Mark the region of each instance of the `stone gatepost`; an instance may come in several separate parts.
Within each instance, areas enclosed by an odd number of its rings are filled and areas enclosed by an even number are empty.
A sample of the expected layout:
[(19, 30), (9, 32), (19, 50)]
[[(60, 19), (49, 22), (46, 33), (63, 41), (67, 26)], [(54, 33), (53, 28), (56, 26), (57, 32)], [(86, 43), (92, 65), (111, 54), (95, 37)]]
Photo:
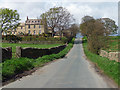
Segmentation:
[(18, 46), (16, 48), (16, 57), (20, 58), (22, 54), (22, 47)]

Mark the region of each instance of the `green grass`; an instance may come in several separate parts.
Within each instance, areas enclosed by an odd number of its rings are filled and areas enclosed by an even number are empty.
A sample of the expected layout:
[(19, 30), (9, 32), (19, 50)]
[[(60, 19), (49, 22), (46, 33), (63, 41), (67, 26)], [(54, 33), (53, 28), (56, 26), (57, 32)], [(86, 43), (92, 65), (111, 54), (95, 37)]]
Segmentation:
[(107, 48), (103, 49), (106, 50), (107, 52), (111, 52), (120, 51), (120, 45), (119, 47), (120, 40), (120, 36), (109, 36), (109, 39), (107, 44)]
[(19, 73), (22, 73), (23, 71), (32, 69), (34, 66), (33, 67), (33, 62), (34, 60), (33, 59), (23, 58), (19, 58), (15, 59), (7, 60), (3, 63), (2, 64), (2, 79), (3, 81), (14, 76), (15, 75)]
[(21, 46), (22, 48), (26, 47), (30, 47), (43, 48), (48, 48), (55, 47), (63, 44), (47, 44), (43, 45), (39, 44), (27, 44), (13, 43), (2, 43), (2, 47), (12, 47), (12, 51), (13, 57), (15, 57), (16, 47), (17, 46)]
[(97, 64), (98, 67), (102, 70), (103, 70), (103, 72), (113, 79), (120, 87), (119, 79), (120, 81), (120, 76), (119, 69), (120, 63), (112, 60), (110, 60), (106, 58), (100, 56), (96, 54), (94, 54), (89, 51), (88, 52), (87, 45), (87, 41), (85, 39), (84, 37), (83, 44), (84, 51), (88, 59)]
[(46, 55), (42, 57), (40, 57), (36, 59), (22, 58), (15, 58), (17, 59), (12, 58), (11, 60), (7, 60), (2, 63), (2, 65), (1, 64), (0, 66), (2, 66), (2, 79), (3, 81), (7, 81), (6, 80), (11, 78), (18, 74), (23, 72), (24, 71), (32, 69), (36, 67), (40, 67), (44, 65), (46, 63), (54, 60), (60, 58), (64, 57), (69, 51), (73, 46), (74, 39), (72, 39), (72, 40), (65, 49), (64, 49), (57, 54)]

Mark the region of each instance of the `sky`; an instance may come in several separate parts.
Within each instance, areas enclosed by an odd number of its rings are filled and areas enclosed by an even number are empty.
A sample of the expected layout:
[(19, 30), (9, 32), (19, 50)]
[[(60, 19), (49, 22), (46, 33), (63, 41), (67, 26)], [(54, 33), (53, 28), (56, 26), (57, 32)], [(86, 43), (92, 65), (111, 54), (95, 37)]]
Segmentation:
[(10, 8), (14, 10), (17, 10), (20, 15), (21, 22), (25, 22), (25, 21), (28, 15), (29, 18), (36, 18), (38, 17), (43, 13), (49, 10), (49, 8), (51, 8), (55, 6), (62, 6), (66, 8), (73, 16), (76, 20), (76, 23), (80, 24), (81, 22), (81, 18), (85, 16), (86, 15), (92, 16), (96, 19), (101, 18), (109, 18), (113, 19), (116, 23), (118, 26), (118, 1), (120, 0), (0, 0), (0, 8)]

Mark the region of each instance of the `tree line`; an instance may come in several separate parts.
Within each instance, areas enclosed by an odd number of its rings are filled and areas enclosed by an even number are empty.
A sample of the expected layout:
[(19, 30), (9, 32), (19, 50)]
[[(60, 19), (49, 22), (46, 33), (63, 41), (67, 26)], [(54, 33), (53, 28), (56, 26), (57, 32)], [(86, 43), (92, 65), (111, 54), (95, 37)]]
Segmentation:
[[(70, 30), (72, 34), (70, 35), (75, 36), (78, 31), (78, 29), (79, 29), (77, 24), (74, 23), (75, 19), (73, 17), (67, 9), (63, 7), (55, 7), (51, 8), (46, 12), (40, 15), (39, 18), (40, 20), (41, 18), (42, 22), (44, 25), (45, 30), (48, 30), (49, 27), (52, 31), (52, 36), (54, 36), (56, 31), (60, 31), (60, 37), (62, 34), (64, 29), (65, 30)], [(1, 8), (0, 11), (0, 21), (2, 32), (5, 31), (3, 32), (8, 32), (8, 30), (12, 31), (14, 29), (18, 27), (20, 23), (18, 22), (20, 21), (19, 14), (17, 11), (18, 10), (14, 10), (7, 8)]]

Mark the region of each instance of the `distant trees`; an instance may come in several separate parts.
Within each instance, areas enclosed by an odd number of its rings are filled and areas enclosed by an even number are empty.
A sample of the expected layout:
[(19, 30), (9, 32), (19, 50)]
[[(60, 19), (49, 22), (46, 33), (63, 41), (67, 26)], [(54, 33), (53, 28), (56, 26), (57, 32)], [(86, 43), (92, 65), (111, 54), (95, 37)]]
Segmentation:
[(66, 8), (60, 7), (53, 7), (55, 8), (50, 8), (47, 12), (43, 13), (40, 17), (41, 17), (43, 21), (47, 28), (48, 27), (52, 29), (52, 36), (54, 36), (55, 29), (56, 30), (60, 30), (62, 33), (62, 30), (68, 29), (71, 25), (71, 22), (72, 24), (74, 20), (72, 16), (67, 10)]
[(94, 18), (90, 16), (84, 16), (82, 19), (82, 23), (84, 23), (91, 20), (94, 20)]
[(115, 23), (115, 21), (109, 18), (101, 18), (97, 20), (102, 21), (100, 22), (104, 23), (104, 27), (111, 32), (109, 33), (111, 34), (116, 34), (118, 29), (118, 27)]
[(19, 24), (20, 19), (19, 18), (19, 13), (18, 15), (17, 10), (13, 10), (8, 8), (0, 8), (0, 18), (1, 16), (0, 21), (0, 26), (2, 30), (2, 32), (6, 32), (7, 34), (8, 30), (12, 30), (16, 28), (17, 28), (17, 27)]
[[(106, 42), (108, 38), (107, 37), (110, 33), (110, 31), (104, 26), (104, 22), (103, 24), (100, 20), (97, 20), (93, 18), (92, 18), (88, 20), (83, 22), (82, 24), (81, 22), (80, 28), (81, 30), (81, 34), (87, 37), (88, 43), (88, 49), (92, 52), (98, 54), (99, 54), (99, 50), (104, 47), (106, 47)], [(84, 18), (85, 20), (85, 17)]]
[(70, 28), (70, 30), (72, 34), (73, 37), (76, 36), (76, 35), (79, 31), (79, 26), (76, 24), (72, 24)]

